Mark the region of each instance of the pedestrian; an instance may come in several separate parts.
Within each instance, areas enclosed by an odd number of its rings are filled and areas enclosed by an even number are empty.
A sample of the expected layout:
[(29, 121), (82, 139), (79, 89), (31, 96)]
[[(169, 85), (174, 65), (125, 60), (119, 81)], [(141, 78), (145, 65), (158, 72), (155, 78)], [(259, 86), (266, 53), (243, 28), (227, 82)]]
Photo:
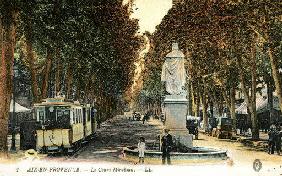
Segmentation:
[(264, 128), (264, 132), (267, 133), (268, 127), (268, 120), (266, 119), (265, 118), (263, 124)]
[(97, 119), (97, 128), (100, 129), (101, 125), (101, 119), (100, 115)]
[(271, 124), (270, 129), (268, 133), (269, 137), (268, 142), (268, 154), (274, 154), (275, 141), (274, 137), (275, 139), (275, 127), (276, 126), (272, 125)]
[(144, 159), (145, 147), (145, 138), (144, 137), (140, 137), (138, 144), (138, 148), (139, 158), (139, 163), (143, 163), (142, 164), (144, 163)]
[(136, 116), (136, 112), (134, 110), (132, 117), (133, 122), (134, 121)]
[(274, 139), (276, 140), (274, 140), (275, 142), (275, 147), (278, 155), (280, 155), (281, 151), (281, 136), (282, 134), (280, 125), (277, 124), (276, 127)]
[(148, 113), (147, 111), (143, 117), (142, 122), (143, 120), (143, 124), (144, 124), (148, 114)]
[(252, 129), (250, 128), (248, 128), (248, 133), (247, 131), (248, 135), (248, 136), (252, 136)]
[(165, 133), (161, 140), (162, 144), (162, 164), (165, 164), (166, 159), (167, 160), (167, 164), (169, 164), (170, 166), (171, 162), (170, 157), (170, 153), (172, 149), (173, 143), (172, 137), (169, 133), (169, 130), (167, 129), (165, 129), (164, 132)]

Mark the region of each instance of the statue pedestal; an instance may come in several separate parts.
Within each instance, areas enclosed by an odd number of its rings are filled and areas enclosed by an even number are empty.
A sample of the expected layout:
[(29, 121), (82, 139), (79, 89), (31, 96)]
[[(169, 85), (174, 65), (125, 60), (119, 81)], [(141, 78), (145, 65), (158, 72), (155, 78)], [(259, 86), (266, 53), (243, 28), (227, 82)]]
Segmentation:
[(165, 122), (165, 128), (170, 129), (170, 134), (178, 141), (183, 145), (187, 147), (192, 148), (193, 146), (193, 135), (189, 134), (188, 135), (188, 130), (186, 128), (186, 121), (188, 106), (188, 101), (184, 96), (178, 95), (167, 95), (165, 98), (164, 102), (164, 106)]

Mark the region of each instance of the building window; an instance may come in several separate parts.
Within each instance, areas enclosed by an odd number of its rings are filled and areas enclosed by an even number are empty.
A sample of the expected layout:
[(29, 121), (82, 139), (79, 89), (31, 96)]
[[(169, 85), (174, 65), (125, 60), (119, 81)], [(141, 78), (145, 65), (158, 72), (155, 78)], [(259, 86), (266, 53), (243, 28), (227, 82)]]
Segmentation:
[(90, 116), (91, 112), (90, 109), (87, 109), (87, 114), (86, 112), (87, 120), (88, 121), (90, 121)]
[(75, 110), (74, 108), (72, 112), (73, 114), (72, 120), (74, 124), (76, 123), (75, 120)]
[(39, 114), (38, 121), (42, 123), (44, 122), (44, 111), (39, 111)]
[(82, 122), (81, 109), (79, 109), (79, 123), (81, 123)]

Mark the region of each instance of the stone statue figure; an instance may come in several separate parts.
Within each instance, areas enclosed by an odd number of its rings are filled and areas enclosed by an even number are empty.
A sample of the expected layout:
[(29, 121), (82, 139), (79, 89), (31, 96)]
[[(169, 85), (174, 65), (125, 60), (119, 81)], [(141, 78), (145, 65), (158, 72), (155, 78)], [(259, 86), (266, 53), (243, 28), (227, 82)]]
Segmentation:
[(178, 44), (173, 42), (172, 46), (172, 50), (173, 51), (168, 54), (167, 54), (165, 62), (162, 68), (161, 81), (165, 81), (165, 83), (166, 91), (171, 95), (181, 95), (185, 96), (186, 94), (185, 88), (186, 78), (186, 74), (184, 66), (184, 55), (178, 48)]

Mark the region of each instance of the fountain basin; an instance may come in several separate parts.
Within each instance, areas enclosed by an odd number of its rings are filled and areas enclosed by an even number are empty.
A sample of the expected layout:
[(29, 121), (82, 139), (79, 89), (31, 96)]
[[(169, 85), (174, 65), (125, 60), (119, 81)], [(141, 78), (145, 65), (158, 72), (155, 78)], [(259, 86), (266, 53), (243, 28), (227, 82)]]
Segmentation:
[[(213, 162), (225, 160), (227, 159), (227, 151), (214, 149), (213, 148), (197, 147), (193, 147), (191, 151), (191, 152), (182, 153), (180, 152), (172, 152), (170, 153), (171, 159), (173, 164), (178, 163), (192, 163)], [(160, 163), (161, 161), (162, 156), (162, 152), (155, 150), (147, 150), (145, 151), (145, 155), (144, 157), (148, 164), (149, 163)], [(138, 150), (136, 149), (131, 149), (125, 146), (124, 151), (127, 160), (136, 161), (138, 161)]]

